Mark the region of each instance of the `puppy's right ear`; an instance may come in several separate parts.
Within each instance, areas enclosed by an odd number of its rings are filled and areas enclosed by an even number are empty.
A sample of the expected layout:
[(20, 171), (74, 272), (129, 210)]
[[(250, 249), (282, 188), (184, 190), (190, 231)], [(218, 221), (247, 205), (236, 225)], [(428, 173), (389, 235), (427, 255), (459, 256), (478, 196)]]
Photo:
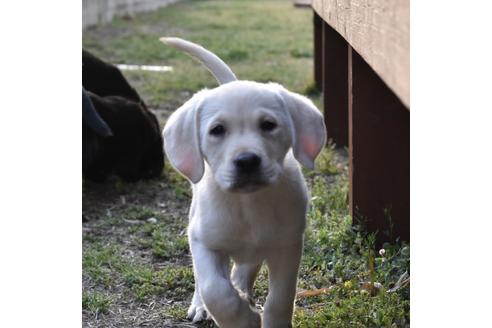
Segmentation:
[(198, 109), (201, 103), (205, 91), (201, 91), (195, 95), (172, 114), (169, 118), (163, 130), (164, 148), (168, 158), (173, 166), (183, 175), (193, 183), (197, 183), (202, 178), (204, 171), (204, 163), (199, 144), (198, 127)]

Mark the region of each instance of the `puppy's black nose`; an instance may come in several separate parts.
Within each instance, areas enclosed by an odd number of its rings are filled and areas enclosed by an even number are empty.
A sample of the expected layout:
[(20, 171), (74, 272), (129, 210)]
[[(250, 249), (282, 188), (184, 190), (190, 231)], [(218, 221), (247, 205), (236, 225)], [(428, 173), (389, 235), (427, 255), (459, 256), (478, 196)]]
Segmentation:
[(251, 173), (257, 171), (260, 166), (261, 162), (261, 158), (257, 155), (253, 153), (249, 152), (244, 152), (246, 153), (242, 153), (235, 158), (234, 163), (237, 169), (240, 173)]

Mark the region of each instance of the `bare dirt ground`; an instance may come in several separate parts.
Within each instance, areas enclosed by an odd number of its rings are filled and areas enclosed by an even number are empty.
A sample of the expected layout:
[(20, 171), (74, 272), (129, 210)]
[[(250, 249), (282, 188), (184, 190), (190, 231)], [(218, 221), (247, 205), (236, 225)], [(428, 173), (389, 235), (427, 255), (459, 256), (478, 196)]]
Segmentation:
[[(118, 257), (133, 265), (137, 264), (158, 271), (165, 267), (174, 266), (191, 266), (191, 260), (187, 251), (178, 258), (167, 259), (157, 259), (152, 253), (152, 248), (144, 247), (138, 238), (146, 238), (151, 240), (152, 236), (140, 235), (140, 227), (147, 225), (153, 225), (168, 216), (175, 219), (173, 223), (173, 228), (177, 227), (176, 233), (181, 235), (185, 233), (188, 200), (177, 197), (174, 190), (165, 177), (158, 180), (137, 183), (137, 190), (133, 191), (133, 186), (128, 186), (129, 191), (118, 188), (119, 183), (114, 180), (101, 185), (86, 183), (84, 187), (83, 208), (83, 247), (84, 251), (94, 248), (96, 244), (101, 244), (105, 247), (119, 247)], [(182, 326), (175, 322), (171, 325), (163, 313), (163, 309), (169, 308), (170, 302), (174, 305), (183, 303), (183, 308), (188, 298), (172, 300), (162, 295), (150, 295), (143, 301), (137, 300), (133, 294), (129, 292), (128, 286), (119, 272), (108, 266), (109, 285), (100, 284), (98, 280), (94, 280), (87, 272), (83, 272), (83, 289), (89, 293), (94, 292), (110, 295), (111, 305), (105, 314), (87, 310), (83, 310), (83, 327), (177, 327)], [(125, 215), (134, 208), (151, 209), (141, 217), (134, 217)], [(107, 263), (103, 262), (99, 264), (104, 267)]]

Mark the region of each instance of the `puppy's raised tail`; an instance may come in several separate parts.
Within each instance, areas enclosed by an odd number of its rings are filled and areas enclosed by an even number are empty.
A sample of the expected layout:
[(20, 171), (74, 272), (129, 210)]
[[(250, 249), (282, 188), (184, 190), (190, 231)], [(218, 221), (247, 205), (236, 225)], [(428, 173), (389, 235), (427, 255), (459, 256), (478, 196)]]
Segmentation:
[(197, 44), (175, 37), (161, 37), (160, 41), (177, 49), (185, 52), (203, 64), (214, 76), (221, 85), (232, 81), (238, 80), (228, 65), (223, 62), (217, 55)]

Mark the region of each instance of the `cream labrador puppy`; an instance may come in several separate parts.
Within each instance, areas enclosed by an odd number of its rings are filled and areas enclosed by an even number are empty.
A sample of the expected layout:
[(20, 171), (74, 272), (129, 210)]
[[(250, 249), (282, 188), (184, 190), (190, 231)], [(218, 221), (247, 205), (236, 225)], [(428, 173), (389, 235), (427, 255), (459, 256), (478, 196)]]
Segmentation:
[[(303, 235), (308, 204), (308, 192), (298, 162), (312, 170), (315, 159), (324, 146), (326, 137), (323, 117), (309, 99), (289, 91), (275, 83), (260, 83), (249, 81), (238, 81), (228, 66), (214, 54), (198, 45), (178, 38), (161, 38), (164, 43), (186, 52), (201, 61), (214, 75), (221, 85), (214, 89), (200, 91), (171, 115), (163, 131), (165, 149), (172, 166), (192, 182), (193, 195), (189, 217), (188, 235), (193, 261), (195, 281), (195, 292), (187, 316), (195, 322), (211, 316), (221, 328), (291, 327), (298, 272), (303, 246)], [(267, 264), (269, 275), (269, 290), (262, 317), (254, 308), (253, 285), (257, 274), (263, 262)], [(232, 272), (229, 267), (231, 258), (233, 262)]]

